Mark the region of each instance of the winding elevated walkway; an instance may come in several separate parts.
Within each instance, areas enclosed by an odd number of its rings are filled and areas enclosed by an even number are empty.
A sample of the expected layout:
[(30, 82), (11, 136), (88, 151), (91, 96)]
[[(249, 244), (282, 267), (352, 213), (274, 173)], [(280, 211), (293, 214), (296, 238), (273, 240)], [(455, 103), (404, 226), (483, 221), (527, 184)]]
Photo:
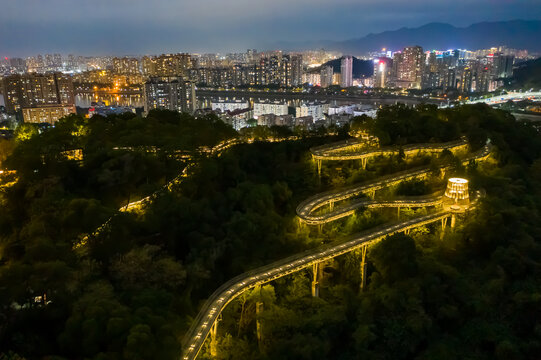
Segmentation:
[(328, 147), (319, 147), (311, 149), (313, 159), (320, 161), (329, 160), (362, 160), (381, 156), (398, 155), (401, 149), (406, 157), (420, 153), (439, 153), (445, 150), (455, 151), (466, 150), (468, 145), (466, 140), (464, 139), (443, 143), (433, 143), (407, 145), (402, 147), (392, 146), (370, 149), (359, 151), (358, 148), (362, 146), (362, 142), (354, 139), (348, 140), (345, 144), (337, 143)]
[[(426, 225), (441, 221), (443, 227), (449, 217), (454, 217), (456, 212), (452, 206), (442, 206), (435, 211), (424, 216), (399, 222), (385, 224), (355, 235), (341, 242), (324, 245), (283, 259), (237, 276), (219, 287), (207, 300), (185, 335), (182, 343), (183, 351), (182, 360), (195, 360), (210, 332), (215, 337), (217, 322), (221, 313), (228, 304), (244, 292), (255, 287), (313, 266), (316, 268), (319, 263), (367, 246), (381, 240), (390, 235), (411, 230)], [(319, 224), (349, 215), (359, 207), (377, 207), (400, 206), (408, 207), (435, 206), (442, 204), (442, 197), (435, 195), (420, 197), (401, 198), (390, 201), (383, 201), (363, 199), (330, 213), (322, 215), (313, 215), (314, 210), (332, 202), (347, 199), (369, 191), (373, 191), (412, 178), (428, 174), (431, 170), (425, 167), (406, 171), (381, 178), (375, 181), (354, 186), (341, 190), (322, 193), (314, 196), (301, 203), (297, 209), (297, 213), (301, 220), (311, 224)], [(481, 150), (462, 159), (463, 163), (488, 157), (491, 148), (487, 145)], [(448, 146), (462, 146), (457, 143)]]
[(319, 263), (361, 248), (376, 242), (392, 234), (406, 231), (443, 220), (451, 216), (451, 212), (445, 211), (440, 211), (425, 216), (397, 223), (383, 225), (356, 235), (341, 243), (323, 246), (286, 258), (235, 277), (216, 290), (206, 302), (195, 319), (191, 328), (186, 334), (183, 343), (184, 354), (182, 360), (192, 360), (196, 358), (206, 339), (220, 314), (229, 303), (244, 292), (255, 287), (299, 271)]
[[(412, 169), (381, 177), (376, 180), (350, 186), (342, 189), (323, 192), (310, 197), (299, 204), (296, 210), (297, 214), (302, 221), (310, 225), (317, 225), (333, 221), (352, 214), (355, 210), (364, 206), (364, 200), (356, 201), (346, 207), (341, 207), (323, 215), (316, 215), (315, 212), (320, 208), (328, 205), (334, 209), (334, 203), (358, 197), (364, 194), (367, 195), (381, 189), (398, 184), (404, 181), (428, 176), (433, 170), (426, 166)], [(482, 160), (489, 156), (490, 152), (490, 148), (488, 144), (480, 150), (461, 159), (462, 163), (466, 164), (473, 160)], [(401, 199), (405, 202), (409, 202), (409, 205), (401, 205), (399, 200), (392, 202), (387, 202), (388, 207), (393, 206), (397, 207), (400, 206), (415, 207), (415, 205), (430, 206), (429, 201), (425, 199), (422, 201), (427, 201), (427, 205), (422, 205), (421, 199)], [(439, 169), (444, 171), (449, 169), (449, 167), (443, 167)]]

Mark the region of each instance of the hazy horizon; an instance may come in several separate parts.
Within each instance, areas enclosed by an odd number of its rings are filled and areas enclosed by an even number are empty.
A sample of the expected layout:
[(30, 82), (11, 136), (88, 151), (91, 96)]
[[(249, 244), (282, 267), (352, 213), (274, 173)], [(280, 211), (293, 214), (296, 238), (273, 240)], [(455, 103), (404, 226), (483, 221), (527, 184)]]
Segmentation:
[(86, 55), (137, 55), (174, 52), (222, 53), (244, 51), (248, 48), (268, 49), (278, 42), (298, 42), (328, 40), (338, 41), (362, 37), (368, 34), (399, 29), (405, 27), (417, 27), (434, 22), (447, 23), (461, 28), (483, 21), (540, 20), (532, 15), (541, 13), (541, 3), (533, 0), (457, 0), (451, 9), (448, 3), (429, 3), (419, 0), (405, 2), (401, 0), (366, 0), (361, 2), (354, 0), (336, 0), (332, 2), (317, 0), (298, 0), (294, 2), (282, 0), (270, 2), (247, 0), (235, 0), (228, 2), (213, 0), (158, 0), (154, 1), (96, 0), (92, 3), (79, 0), (19, 0), (0, 5), (0, 31), (5, 34), (0, 43), (0, 56), (24, 57), (42, 53), (54, 53)]

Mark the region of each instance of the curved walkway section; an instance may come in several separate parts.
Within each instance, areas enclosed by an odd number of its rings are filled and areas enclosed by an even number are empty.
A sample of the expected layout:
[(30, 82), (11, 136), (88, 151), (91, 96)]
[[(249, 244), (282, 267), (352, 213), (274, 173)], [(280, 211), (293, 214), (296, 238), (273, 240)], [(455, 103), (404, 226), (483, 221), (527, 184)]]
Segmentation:
[(414, 144), (401, 147), (394, 146), (384, 147), (376, 149), (368, 149), (364, 151), (359, 151), (355, 148), (362, 146), (362, 142), (350, 140), (344, 143), (337, 143), (329, 147), (320, 147), (311, 149), (312, 155), (315, 160), (361, 160), (381, 156), (385, 156), (398, 154), (402, 150), (406, 156), (420, 153), (438, 153), (445, 150), (456, 151), (467, 148), (468, 145), (465, 139), (443, 143), (438, 143)]
[(289, 257), (240, 275), (230, 280), (215, 291), (203, 306), (184, 339), (183, 345), (184, 351), (183, 360), (192, 360), (196, 358), (206, 339), (212, 326), (225, 307), (238, 296), (244, 292), (259, 285), (266, 283), (287, 275), (300, 271), (314, 264), (351, 252), (371, 243), (376, 242), (390, 235), (422, 226), (442, 220), (450, 216), (452, 212), (440, 211), (432, 214), (398, 223), (388, 224), (374, 228), (369, 231), (357, 235), (342, 243), (324, 246)]
[[(438, 211), (421, 217), (390, 224), (385, 224), (356, 235), (338, 244), (328, 244), (281, 260), (240, 275), (228, 281), (215, 291), (205, 303), (183, 339), (183, 360), (195, 360), (219, 315), (228, 304), (243, 292), (262, 284), (267, 283), (276, 279), (302, 270), (313, 265), (353, 251), (382, 239), (393, 234), (406, 231), (445, 219), (453, 215), (452, 208), (442, 206)], [(435, 206), (441, 203), (442, 199), (432, 195), (425, 197), (398, 199), (391, 201), (362, 200), (343, 208), (331, 213), (323, 215), (324, 219), (318, 219), (311, 214), (316, 209), (330, 202), (349, 198), (369, 190), (379, 189), (404, 180), (430, 172), (428, 168), (410, 170), (381, 179), (374, 182), (355, 186), (347, 189), (319, 194), (305, 201), (297, 208), (297, 212), (304, 221), (310, 220), (317, 224), (322, 223), (333, 217), (337, 218), (345, 216), (361, 206), (373, 207), (396, 206)], [(463, 163), (488, 157), (490, 150), (488, 145), (479, 151), (463, 159)]]
[[(342, 212), (342, 207), (323, 215), (315, 215), (314, 212), (321, 207), (345, 200), (376, 191), (389, 186), (395, 185), (404, 181), (428, 175), (432, 170), (428, 167), (419, 167), (379, 178), (378, 180), (355, 185), (338, 190), (334, 190), (317, 194), (307, 199), (299, 204), (296, 210), (297, 214), (302, 221), (311, 225), (323, 224), (349, 215), (353, 211), (363, 205), (356, 206), (348, 212)], [(464, 165), (473, 160), (481, 160), (487, 157), (491, 151), (488, 145), (477, 152), (466, 157), (461, 160)], [(443, 171), (450, 167), (441, 167)]]

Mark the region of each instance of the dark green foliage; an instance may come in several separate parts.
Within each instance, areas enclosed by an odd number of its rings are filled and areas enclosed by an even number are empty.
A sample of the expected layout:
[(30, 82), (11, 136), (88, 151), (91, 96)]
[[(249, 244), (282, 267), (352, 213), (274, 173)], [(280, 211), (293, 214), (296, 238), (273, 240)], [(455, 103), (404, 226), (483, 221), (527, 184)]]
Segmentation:
[[(361, 211), (341, 222), (327, 226), (320, 236), (298, 226), (294, 211), (299, 202), (321, 190), (307, 149), (334, 140), (329, 137), (309, 137), (296, 141), (237, 145), (219, 156), (203, 156), (197, 148), (210, 147), (237, 134), (216, 118), (194, 119), (187, 115), (156, 111), (143, 119), (131, 115), (86, 119), (71, 116), (43, 134), (20, 139), (6, 163), (18, 172), (19, 182), (1, 194), (0, 239), (0, 358), (131, 359), (178, 359), (181, 338), (201, 304), (219, 285), (240, 273), (352, 232), (367, 229), (391, 218), (385, 211)], [(405, 159), (400, 156), (372, 160), (364, 172), (357, 163), (324, 165), (322, 186), (342, 184), (364, 181), (413, 166), (432, 166), (436, 175), (439, 165), (453, 165), (452, 173), (468, 176), (472, 189), (485, 189), (487, 194), (480, 207), (442, 236), (436, 225), (404, 235), (393, 235), (370, 249), (368, 256), (368, 289), (359, 295), (360, 253), (351, 253), (322, 265), (321, 298), (310, 297), (311, 271), (300, 272), (239, 296), (225, 311), (219, 329), (219, 359), (538, 359), (541, 349), (541, 272), (540, 219), (541, 143), (535, 128), (516, 122), (508, 113), (480, 105), (441, 110), (426, 105), (413, 110), (402, 106), (385, 108), (375, 122), (363, 117), (351, 124), (354, 131), (368, 130), (377, 134), (383, 144), (450, 141), (466, 135), (474, 151), (491, 139), (496, 162), (463, 166), (448, 151), (431, 158)], [(179, 155), (195, 158), (198, 165), (170, 192), (162, 192), (140, 213), (119, 213), (117, 209), (129, 201), (152, 193), (178, 174), (185, 166)], [(413, 181), (388, 190), (388, 195), (419, 195), (432, 192), (433, 183)], [(265, 139), (307, 134), (280, 128), (266, 129), (255, 127), (240, 136)], [(74, 251), (74, 245), (113, 215), (106, 227), (86, 240), (87, 245)], [(68, 160), (61, 152), (78, 148), (83, 149), (84, 161)], [(258, 342), (255, 323), (262, 324), (262, 339)], [(258, 316), (255, 303), (263, 302), (264, 310)]]
[[(489, 137), (496, 146), (498, 165), (472, 164), (460, 169), (470, 180), (474, 189), (484, 188), (487, 194), (478, 210), (458, 220), (458, 227), (453, 231), (447, 230), (443, 237), (435, 224), (431, 232), (421, 229), (408, 236), (395, 235), (370, 248), (368, 255), (369, 286), (367, 291), (359, 294), (360, 254), (349, 254), (334, 260), (332, 271), (324, 272), (320, 299), (310, 298), (311, 275), (307, 272), (274, 282), (278, 300), (263, 312), (264, 345), (258, 349), (253, 326), (241, 332), (243, 352), (236, 352), (236, 339), (229, 339), (229, 346), (223, 358), (242, 359), (245, 354), (253, 352), (256, 359), (460, 359), (538, 359), (541, 349), (540, 313), (541, 275), (540, 213), (541, 193), (539, 186), (541, 163), (539, 148), (541, 140), (531, 128), (516, 122), (503, 113), (476, 106), (444, 112), (461, 126), (478, 147)], [(410, 182), (398, 187), (397, 192), (408, 193), (422, 192), (423, 182)], [(451, 154), (442, 154), (433, 164), (453, 164), (456, 160)], [(246, 349), (246, 341), (252, 344), (251, 350)]]
[(444, 142), (457, 139), (460, 135), (460, 129), (455, 122), (448, 121), (443, 114), (436, 106), (428, 105), (418, 105), (415, 109), (402, 104), (394, 106), (385, 106), (378, 111), (377, 117), (373, 119), (366, 116), (354, 118), (352, 124), (352, 130), (363, 130), (373, 135), (378, 137), (381, 145), (418, 143), (435, 142)]
[[(152, 358), (173, 358), (179, 354), (178, 334), (183, 325), (181, 321), (182, 305), (176, 296), (185, 284), (187, 272), (182, 263), (140, 235), (144, 233), (139, 227), (133, 215), (119, 214), (117, 209), (132, 199), (149, 195), (179, 173), (185, 165), (176, 155), (198, 156), (200, 147), (209, 147), (237, 135), (234, 130), (215, 117), (196, 119), (188, 115), (165, 111), (153, 111), (145, 119), (131, 115), (85, 118), (71, 115), (40, 135), (32, 126), (23, 126), (18, 130), (14, 150), (2, 165), (17, 172), (18, 182), (1, 193), (0, 243), (0, 355), (9, 349), (25, 357), (34, 358), (56, 354), (71, 358), (147, 359)], [(110, 225), (97, 236), (88, 238), (87, 257), (79, 257), (73, 246), (111, 217)], [(82, 150), (83, 160), (69, 159), (65, 151)]]

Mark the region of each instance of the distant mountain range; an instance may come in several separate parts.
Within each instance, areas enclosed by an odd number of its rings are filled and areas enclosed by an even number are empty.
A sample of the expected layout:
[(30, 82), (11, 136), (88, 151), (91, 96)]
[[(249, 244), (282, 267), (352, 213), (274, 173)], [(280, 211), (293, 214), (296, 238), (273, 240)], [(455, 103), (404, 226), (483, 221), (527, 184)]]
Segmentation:
[(289, 50), (298, 50), (320, 48), (339, 51), (345, 54), (359, 55), (385, 48), (395, 51), (401, 49), (406, 46), (419, 45), (426, 49), (484, 49), (504, 45), (510, 48), (521, 49), (526, 49), (532, 52), (541, 52), (541, 21), (537, 20), (530, 21), (520, 20), (476, 23), (464, 28), (459, 28), (449, 24), (441, 23), (430, 23), (417, 28), (406, 28), (374, 34), (369, 34), (361, 38), (342, 41), (326, 41), (303, 43), (288, 43), (274, 44), (278, 48), (283, 48)]

